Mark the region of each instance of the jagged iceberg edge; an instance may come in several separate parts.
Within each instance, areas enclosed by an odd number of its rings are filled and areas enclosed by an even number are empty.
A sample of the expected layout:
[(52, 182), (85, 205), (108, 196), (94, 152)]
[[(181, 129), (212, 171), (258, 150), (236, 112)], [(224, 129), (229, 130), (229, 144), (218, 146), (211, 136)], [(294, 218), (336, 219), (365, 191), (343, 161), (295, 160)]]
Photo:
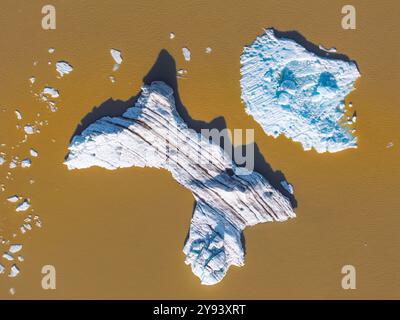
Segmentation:
[(305, 150), (315, 149), (318, 153), (329, 152), (337, 152), (345, 149), (357, 147), (357, 138), (350, 133), (348, 125), (344, 123), (344, 99), (354, 88), (354, 82), (361, 76), (354, 61), (346, 61), (337, 58), (333, 59), (327, 56), (321, 57), (310, 51), (291, 39), (276, 36), (274, 29), (266, 29), (264, 34), (260, 36), (249, 46), (245, 47), (240, 59), (241, 65), (241, 96), (246, 112), (256, 120), (267, 134), (276, 138), (282, 134), (296, 142), (300, 142)]
[(174, 179), (193, 193), (196, 203), (187, 239), (183, 251), (186, 255), (185, 263), (191, 266), (193, 273), (200, 278), (202, 284), (212, 285), (222, 280), (231, 265), (240, 266), (244, 265), (244, 249), (242, 243), (242, 232), (245, 227), (265, 222), (283, 221), (296, 216), (288, 199), (275, 189), (270, 184), (263, 176), (256, 172), (250, 172), (246, 175), (237, 175), (240, 171), (219, 145), (212, 143), (200, 134), (190, 129), (177, 112), (172, 89), (163, 82), (154, 82), (150, 85), (144, 85), (140, 96), (134, 106), (130, 108), (120, 117), (104, 117), (90, 125), (79, 135), (73, 136), (65, 163), (70, 170), (87, 168), (97, 166), (112, 170), (119, 168), (136, 166), (143, 167), (163, 168), (171, 172)]

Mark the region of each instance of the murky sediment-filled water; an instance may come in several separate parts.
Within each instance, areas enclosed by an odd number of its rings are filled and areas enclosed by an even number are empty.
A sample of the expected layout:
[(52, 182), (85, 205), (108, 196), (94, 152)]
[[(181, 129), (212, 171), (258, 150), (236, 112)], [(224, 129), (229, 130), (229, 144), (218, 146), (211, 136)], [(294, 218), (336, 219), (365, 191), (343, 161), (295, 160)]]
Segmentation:
[[(400, 178), (399, 102), (400, 41), (397, 34), (400, 5), (393, 1), (351, 1), (357, 10), (357, 30), (341, 29), (341, 3), (336, 1), (184, 1), (133, 1), (51, 1), (57, 11), (57, 30), (42, 30), (41, 23), (43, 1), (3, 1), (0, 16), (0, 38), (3, 44), (0, 54), (0, 145), (7, 157), (32, 158), (32, 167), (9, 169), (7, 163), (0, 167), (0, 183), (6, 187), (0, 194), (0, 235), (15, 243), (23, 243), (23, 262), (17, 262), (21, 272), (15, 279), (0, 274), (0, 298), (219, 298), (400, 298), (399, 182)], [(186, 78), (177, 80), (180, 100), (191, 118), (208, 122), (216, 119), (232, 129), (255, 128), (255, 141), (266, 162), (275, 170), (280, 170), (295, 188), (297, 218), (288, 222), (258, 225), (245, 230), (247, 256), (244, 268), (231, 268), (222, 282), (213, 287), (202, 286), (185, 264), (182, 249), (192, 213), (194, 201), (190, 192), (175, 182), (165, 170), (132, 168), (113, 171), (97, 168), (70, 172), (63, 164), (69, 142), (81, 120), (96, 107), (110, 99), (126, 101), (138, 93), (144, 77), (148, 74), (163, 48), (172, 56), (168, 68), (187, 69)], [(362, 74), (349, 98), (357, 112), (356, 134), (359, 140), (359, 148), (334, 154), (318, 154), (314, 151), (304, 152), (301, 146), (283, 137), (276, 139), (266, 136), (258, 124), (246, 114), (240, 99), (240, 55), (244, 45), (250, 44), (268, 26), (284, 31), (296, 30), (313, 43), (335, 48), (356, 61)], [(29, 198), (35, 214), (39, 215), (43, 226), (22, 234), (18, 228), (29, 213), (15, 213), (14, 206), (6, 198), (15, 194)], [(52, 112), (33, 95), (48, 85), (58, 89), (57, 112)], [(357, 290), (341, 289), (341, 267), (350, 264), (357, 269)], [(57, 290), (43, 290), (41, 286), (43, 265), (53, 265), (57, 272)], [(29, 136), (27, 143), (19, 143), (24, 137), (23, 130), (15, 127), (42, 121), (39, 134)], [(58, 80), (54, 63), (64, 59), (74, 67), (73, 72)], [(111, 47), (121, 50), (123, 61), (118, 70), (113, 72), (114, 62), (110, 54)], [(153, 70), (150, 75), (168, 80), (175, 78), (163, 70)], [(191, 49), (191, 62), (184, 61), (182, 46)], [(32, 147), (40, 154), (36, 159), (28, 155)], [(15, 109), (22, 113), (22, 120), (17, 120)], [(125, 105), (108, 101), (105, 106)], [(16, 288), (15, 296), (9, 294), (9, 288)], [(37, 81), (31, 86), (29, 80), (33, 75)], [(205, 51), (207, 46), (213, 49), (208, 55)], [(1, 245), (2, 254), (9, 247)], [(170, 40), (170, 32), (177, 36)], [(116, 83), (109, 81), (112, 74)]]

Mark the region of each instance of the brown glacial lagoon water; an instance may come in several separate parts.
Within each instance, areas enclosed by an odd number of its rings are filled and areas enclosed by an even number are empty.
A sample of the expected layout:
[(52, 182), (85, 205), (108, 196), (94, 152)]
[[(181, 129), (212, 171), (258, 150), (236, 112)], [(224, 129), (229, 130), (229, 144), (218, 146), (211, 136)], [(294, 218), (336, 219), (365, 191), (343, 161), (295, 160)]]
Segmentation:
[[(0, 182), (6, 189), (0, 193), (0, 236), (14, 243), (22, 243), (24, 262), (17, 262), (21, 272), (15, 279), (0, 274), (0, 299), (17, 298), (119, 298), (123, 299), (180, 298), (274, 299), (279, 298), (400, 298), (400, 222), (399, 107), (400, 41), (398, 34), (400, 7), (397, 1), (351, 1), (357, 11), (357, 30), (342, 30), (341, 23), (343, 1), (179, 1), (51, 1), (56, 8), (57, 28), (45, 31), (41, 27), (41, 9), (47, 2), (2, 0), (0, 15), (1, 62), (0, 83), (0, 143), (7, 159), (14, 156), (24, 159), (32, 147), (40, 153), (30, 168), (9, 170), (7, 163), (0, 167)], [(177, 80), (180, 99), (191, 119), (224, 122), (228, 128), (253, 129), (260, 152), (273, 170), (282, 172), (295, 189), (297, 219), (282, 223), (261, 224), (245, 230), (247, 255), (244, 268), (232, 267), (223, 281), (215, 286), (202, 286), (184, 262), (183, 246), (194, 204), (191, 193), (174, 181), (167, 171), (133, 168), (110, 171), (96, 167), (80, 171), (68, 171), (63, 164), (69, 142), (78, 124), (94, 108), (104, 104), (118, 108), (138, 93), (144, 77), (149, 73), (163, 49), (161, 57), (168, 67), (152, 70), (151, 76), (168, 81), (176, 79), (165, 68), (188, 69), (187, 77)], [(335, 48), (357, 62), (362, 75), (356, 84), (356, 89), (345, 101), (352, 101), (358, 117), (355, 127), (360, 147), (333, 154), (318, 154), (314, 151), (305, 152), (300, 145), (282, 137), (275, 139), (266, 135), (258, 124), (245, 113), (240, 97), (240, 55), (244, 45), (250, 44), (268, 26), (284, 31), (296, 30), (313, 43)], [(15, 193), (29, 198), (43, 225), (22, 235), (18, 229), (29, 212), (16, 213), (13, 204), (5, 199)], [(59, 88), (58, 111), (53, 113), (33, 95), (47, 85)], [(357, 290), (342, 290), (341, 267), (350, 264), (357, 269)], [(43, 290), (41, 286), (43, 265), (52, 265), (56, 268), (57, 290)], [(47, 121), (26, 143), (20, 143), (24, 135), (15, 125)], [(74, 72), (58, 80), (54, 63), (66, 59), (74, 68)], [(109, 52), (112, 47), (122, 51), (123, 62), (119, 70), (112, 73), (113, 61)], [(191, 49), (192, 60), (186, 63), (180, 50), (185, 46)], [(14, 113), (17, 108), (24, 118), (18, 121)], [(29, 79), (36, 76), (36, 81), (31, 87)], [(213, 49), (209, 55), (205, 53), (206, 46)], [(15, 295), (9, 295), (9, 288), (15, 288)], [(50, 47), (56, 48), (54, 54), (47, 53)], [(115, 83), (110, 82), (109, 75), (115, 75)], [(8, 245), (1, 245), (2, 252), (7, 251)], [(0, 260), (8, 267), (13, 263)], [(171, 31), (177, 37), (168, 39)]]

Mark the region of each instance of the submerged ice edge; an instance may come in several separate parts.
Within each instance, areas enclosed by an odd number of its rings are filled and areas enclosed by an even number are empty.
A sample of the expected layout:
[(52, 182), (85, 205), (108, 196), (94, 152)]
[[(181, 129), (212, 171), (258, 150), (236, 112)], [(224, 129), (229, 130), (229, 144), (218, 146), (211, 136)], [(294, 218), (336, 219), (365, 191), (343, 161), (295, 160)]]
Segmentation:
[(241, 96), (247, 113), (251, 115), (262, 127), (267, 134), (276, 137), (282, 134), (296, 142), (300, 142), (305, 150), (315, 149), (318, 153), (329, 152), (337, 152), (345, 149), (357, 147), (357, 139), (353, 134), (351, 117), (346, 123), (344, 98), (354, 89), (354, 83), (361, 76), (355, 63), (327, 56), (321, 57), (303, 47), (292, 39), (276, 36), (274, 29), (267, 29), (264, 34), (260, 36), (249, 46), (245, 47), (241, 59)]
[[(189, 129), (176, 110), (172, 89), (163, 82), (153, 82), (152, 84), (143, 86), (141, 95), (135, 105), (127, 110), (121, 117), (104, 117), (87, 127), (81, 134), (74, 137), (69, 147), (69, 153), (65, 162), (69, 169), (81, 169), (97, 166), (112, 170), (131, 166), (161, 168), (168, 170), (176, 181), (191, 191), (196, 201), (196, 205), (191, 222), (188, 237), (183, 249), (186, 256), (185, 263), (191, 266), (193, 273), (200, 278), (202, 284), (212, 285), (222, 280), (231, 265), (240, 266), (244, 265), (244, 249), (242, 243), (242, 232), (245, 227), (265, 222), (282, 221), (296, 217), (289, 200), (277, 190), (261, 175), (255, 172), (242, 176), (236, 174), (238, 168), (219, 146), (210, 142), (199, 134)], [(170, 146), (178, 147), (180, 155), (167, 162), (163, 161), (166, 142)], [(198, 163), (191, 160), (191, 153), (199, 151), (198, 144), (205, 160)], [(172, 128), (177, 128), (177, 135), (168, 136), (168, 142), (164, 138)]]

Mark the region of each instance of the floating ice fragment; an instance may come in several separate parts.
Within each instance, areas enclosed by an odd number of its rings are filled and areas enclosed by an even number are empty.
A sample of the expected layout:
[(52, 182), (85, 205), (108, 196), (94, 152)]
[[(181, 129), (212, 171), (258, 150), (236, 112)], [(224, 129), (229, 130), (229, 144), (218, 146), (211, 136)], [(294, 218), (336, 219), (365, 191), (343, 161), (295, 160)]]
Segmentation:
[(6, 161), (4, 157), (2, 156), (0, 156), (0, 165), (3, 165)]
[(205, 50), (206, 53), (208, 54), (212, 52), (212, 48), (211, 47), (207, 47)]
[(115, 83), (115, 77), (113, 76), (109, 76), (110, 81), (113, 83)]
[(52, 47), (48, 49), (48, 52), (51, 54), (55, 52), (55, 48)]
[(267, 29), (263, 35), (259, 37), (249, 46), (244, 48), (241, 58), (241, 94), (245, 107), (246, 112), (254, 117), (268, 135), (276, 137), (282, 134), (296, 142), (300, 142), (305, 150), (313, 148), (319, 153), (328, 152), (336, 152), (349, 148), (357, 148), (357, 138), (352, 135), (348, 127), (343, 122), (344, 111), (341, 107), (346, 95), (354, 89), (354, 84), (360, 74), (355, 63), (349, 60), (344, 60), (333, 54), (328, 56), (318, 51), (309, 51), (286, 34), (277, 31), (273, 29)]
[(14, 259), (12, 255), (10, 253), (6, 252), (2, 255), (3, 258), (9, 261), (13, 261)]
[(179, 69), (178, 71), (177, 69), (177, 74), (179, 77), (183, 77), (183, 76), (187, 75), (187, 70), (185, 69)]
[(29, 125), (25, 125), (24, 128), (25, 133), (30, 135), (33, 134), (34, 134), (34, 130), (33, 126)]
[(14, 203), (16, 202), (20, 199), (18, 195), (14, 195), (9, 197), (8, 196), (7, 201)]
[(284, 189), (288, 191), (290, 194), (294, 194), (294, 189), (292, 185), (287, 182), (287, 181), (284, 180), (280, 182)]
[(22, 119), (22, 115), (20, 111), (16, 110), (15, 111), (15, 115), (16, 113), (17, 120), (21, 120)]
[(31, 166), (31, 160), (28, 158), (27, 158), (21, 161), (21, 167), (23, 168), (27, 168)]
[(19, 212), (25, 211), (29, 209), (30, 208), (30, 204), (28, 200), (26, 198), (23, 202), (16, 207), (16, 211)]
[(186, 61), (190, 61), (191, 59), (191, 54), (190, 50), (187, 47), (183, 47), (182, 50), (183, 55)]
[(29, 78), (29, 81), (32, 83), (30, 84), (34, 84), (36, 80), (36, 78), (32, 76), (32, 77)]
[(169, 36), (170, 39), (174, 39), (175, 37), (175, 33), (171, 32)]
[(38, 157), (38, 152), (35, 150), (31, 148), (30, 151), (30, 155), (33, 157)]
[(53, 98), (58, 98), (59, 96), (59, 91), (56, 89), (52, 87), (45, 87), (42, 92), (45, 95), (47, 95)]
[(15, 288), (11, 288), (10, 287), (9, 292), (11, 295), (15, 295), (16, 291)]
[(4, 273), (5, 272), (5, 268), (1, 263), (0, 265), (0, 274)]
[(9, 168), (12, 169), (16, 168), (17, 167), (17, 163), (16, 160), (13, 159), (9, 164)]
[(22, 244), (14, 244), (10, 246), (9, 251), (11, 253), (15, 253), (19, 252), (22, 248)]
[(394, 144), (393, 142), (389, 142), (386, 146), (386, 148), (391, 148), (395, 145)]
[(58, 61), (56, 64), (56, 70), (60, 75), (62, 77), (66, 74), (68, 74), (73, 71), (73, 68), (68, 62), (64, 61)]
[(25, 229), (30, 230), (32, 230), (32, 228), (31, 224), (27, 223), (24, 223), (23, 225)]
[(111, 49), (110, 51), (111, 55), (116, 63), (113, 68), (113, 71), (116, 71), (119, 67), (123, 60), (120, 51), (116, 49)]
[(18, 275), (20, 272), (19, 267), (18, 269), (17, 265), (13, 264), (15, 265), (12, 265), (9, 275), (9, 277), (13, 278), (14, 277), (18, 276)]
[(17, 257), (18, 261), (23, 262), (24, 260), (23, 256), (18, 256), (18, 259)]
[(326, 52), (331, 53), (336, 53), (337, 51), (335, 47), (329, 48), (327, 48), (323, 47), (325, 46), (319, 45), (319, 49), (320, 49)]
[(112, 170), (130, 167), (150, 167), (168, 170), (176, 181), (192, 192), (196, 202), (187, 239), (183, 250), (186, 256), (186, 264), (191, 265), (192, 272), (201, 279), (202, 284), (211, 285), (221, 281), (231, 265), (240, 266), (244, 264), (243, 230), (247, 227), (266, 222), (283, 221), (294, 218), (295, 214), (289, 200), (269, 183), (261, 174), (249, 170), (244, 174), (239, 173), (239, 168), (217, 143), (211, 143), (209, 139), (189, 128), (176, 110), (173, 89), (164, 83), (157, 81), (142, 87), (142, 92), (135, 105), (127, 109), (122, 117), (106, 116), (89, 125), (82, 133), (73, 137), (65, 163), (69, 169), (81, 169), (97, 166)]

